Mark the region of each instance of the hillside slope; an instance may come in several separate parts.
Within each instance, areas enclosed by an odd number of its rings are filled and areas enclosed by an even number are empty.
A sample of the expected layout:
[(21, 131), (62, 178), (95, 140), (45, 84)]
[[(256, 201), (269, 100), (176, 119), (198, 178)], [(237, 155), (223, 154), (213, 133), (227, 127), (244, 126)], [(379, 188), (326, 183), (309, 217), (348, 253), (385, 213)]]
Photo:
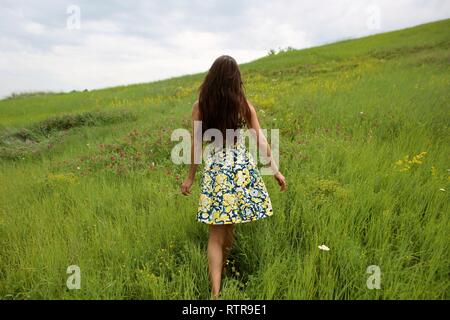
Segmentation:
[[(234, 266), (224, 280), (223, 298), (240, 299), (390, 299), (449, 298), (448, 259), (450, 138), (450, 19), (403, 30), (303, 50), (280, 53), (241, 66), (248, 98), (257, 106), (262, 128), (280, 128), (280, 168), (287, 178), (290, 190), (280, 194), (272, 177), (264, 176), (274, 207), (274, 216), (264, 221), (238, 226), (236, 243), (231, 259)], [(82, 92), (25, 96), (0, 101), (0, 298), (11, 299), (172, 298), (209, 298), (206, 257), (207, 228), (195, 221), (198, 185), (194, 188), (192, 197), (181, 197), (178, 187), (188, 168), (171, 163), (171, 132), (177, 128), (189, 128), (191, 107), (204, 74), (195, 74), (157, 82)], [(82, 290), (69, 290), (65, 287), (68, 265), (79, 265), (82, 271)], [(382, 272), (381, 289), (369, 290), (366, 285), (369, 265), (378, 265)], [(318, 250), (321, 243), (332, 249), (328, 252)]]

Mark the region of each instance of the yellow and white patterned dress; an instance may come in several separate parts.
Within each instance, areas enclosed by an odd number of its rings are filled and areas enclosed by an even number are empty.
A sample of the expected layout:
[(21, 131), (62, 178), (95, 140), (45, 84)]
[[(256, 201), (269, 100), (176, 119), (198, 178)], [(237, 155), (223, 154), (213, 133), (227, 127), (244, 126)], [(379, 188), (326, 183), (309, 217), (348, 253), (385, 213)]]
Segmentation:
[(243, 223), (258, 220), (273, 215), (273, 210), (269, 195), (253, 157), (246, 147), (242, 136), (239, 134), (236, 144), (230, 147), (224, 147), (218, 150), (212, 150), (207, 156), (201, 179), (201, 191), (197, 216), (198, 221), (208, 224), (230, 224)]

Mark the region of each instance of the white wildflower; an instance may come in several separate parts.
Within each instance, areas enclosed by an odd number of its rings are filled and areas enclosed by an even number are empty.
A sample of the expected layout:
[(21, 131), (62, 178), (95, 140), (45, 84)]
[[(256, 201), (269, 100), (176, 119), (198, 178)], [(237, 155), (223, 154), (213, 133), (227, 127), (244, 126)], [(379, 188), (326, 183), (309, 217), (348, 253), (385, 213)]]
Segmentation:
[(330, 248), (323, 244), (317, 247), (320, 248), (318, 249), (325, 251), (330, 251)]

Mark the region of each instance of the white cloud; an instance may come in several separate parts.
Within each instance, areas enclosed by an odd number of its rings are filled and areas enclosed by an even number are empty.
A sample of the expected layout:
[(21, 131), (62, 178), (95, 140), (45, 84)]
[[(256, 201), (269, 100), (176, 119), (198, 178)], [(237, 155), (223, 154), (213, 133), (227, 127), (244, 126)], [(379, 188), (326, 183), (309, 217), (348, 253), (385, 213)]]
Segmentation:
[(85, 30), (85, 32), (92, 33), (118, 33), (121, 31), (120, 26), (116, 25), (113, 21), (105, 20), (94, 20), (92, 21), (84, 21), (82, 25), (83, 30)]
[(46, 29), (44, 25), (38, 23), (32, 22), (27, 22), (24, 26), (25, 31), (32, 34), (36, 35), (40, 35), (45, 33)]

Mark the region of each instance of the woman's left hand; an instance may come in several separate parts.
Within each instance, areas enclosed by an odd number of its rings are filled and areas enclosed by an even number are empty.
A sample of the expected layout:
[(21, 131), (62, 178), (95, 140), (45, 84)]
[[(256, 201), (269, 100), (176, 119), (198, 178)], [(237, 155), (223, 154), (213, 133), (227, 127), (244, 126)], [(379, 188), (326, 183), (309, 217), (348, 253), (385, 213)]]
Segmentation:
[(186, 196), (191, 194), (190, 189), (193, 183), (193, 179), (189, 178), (186, 178), (182, 184), (181, 187), (181, 193)]
[(285, 191), (287, 187), (287, 185), (285, 177), (278, 171), (274, 176), (278, 183), (280, 187), (281, 192)]

